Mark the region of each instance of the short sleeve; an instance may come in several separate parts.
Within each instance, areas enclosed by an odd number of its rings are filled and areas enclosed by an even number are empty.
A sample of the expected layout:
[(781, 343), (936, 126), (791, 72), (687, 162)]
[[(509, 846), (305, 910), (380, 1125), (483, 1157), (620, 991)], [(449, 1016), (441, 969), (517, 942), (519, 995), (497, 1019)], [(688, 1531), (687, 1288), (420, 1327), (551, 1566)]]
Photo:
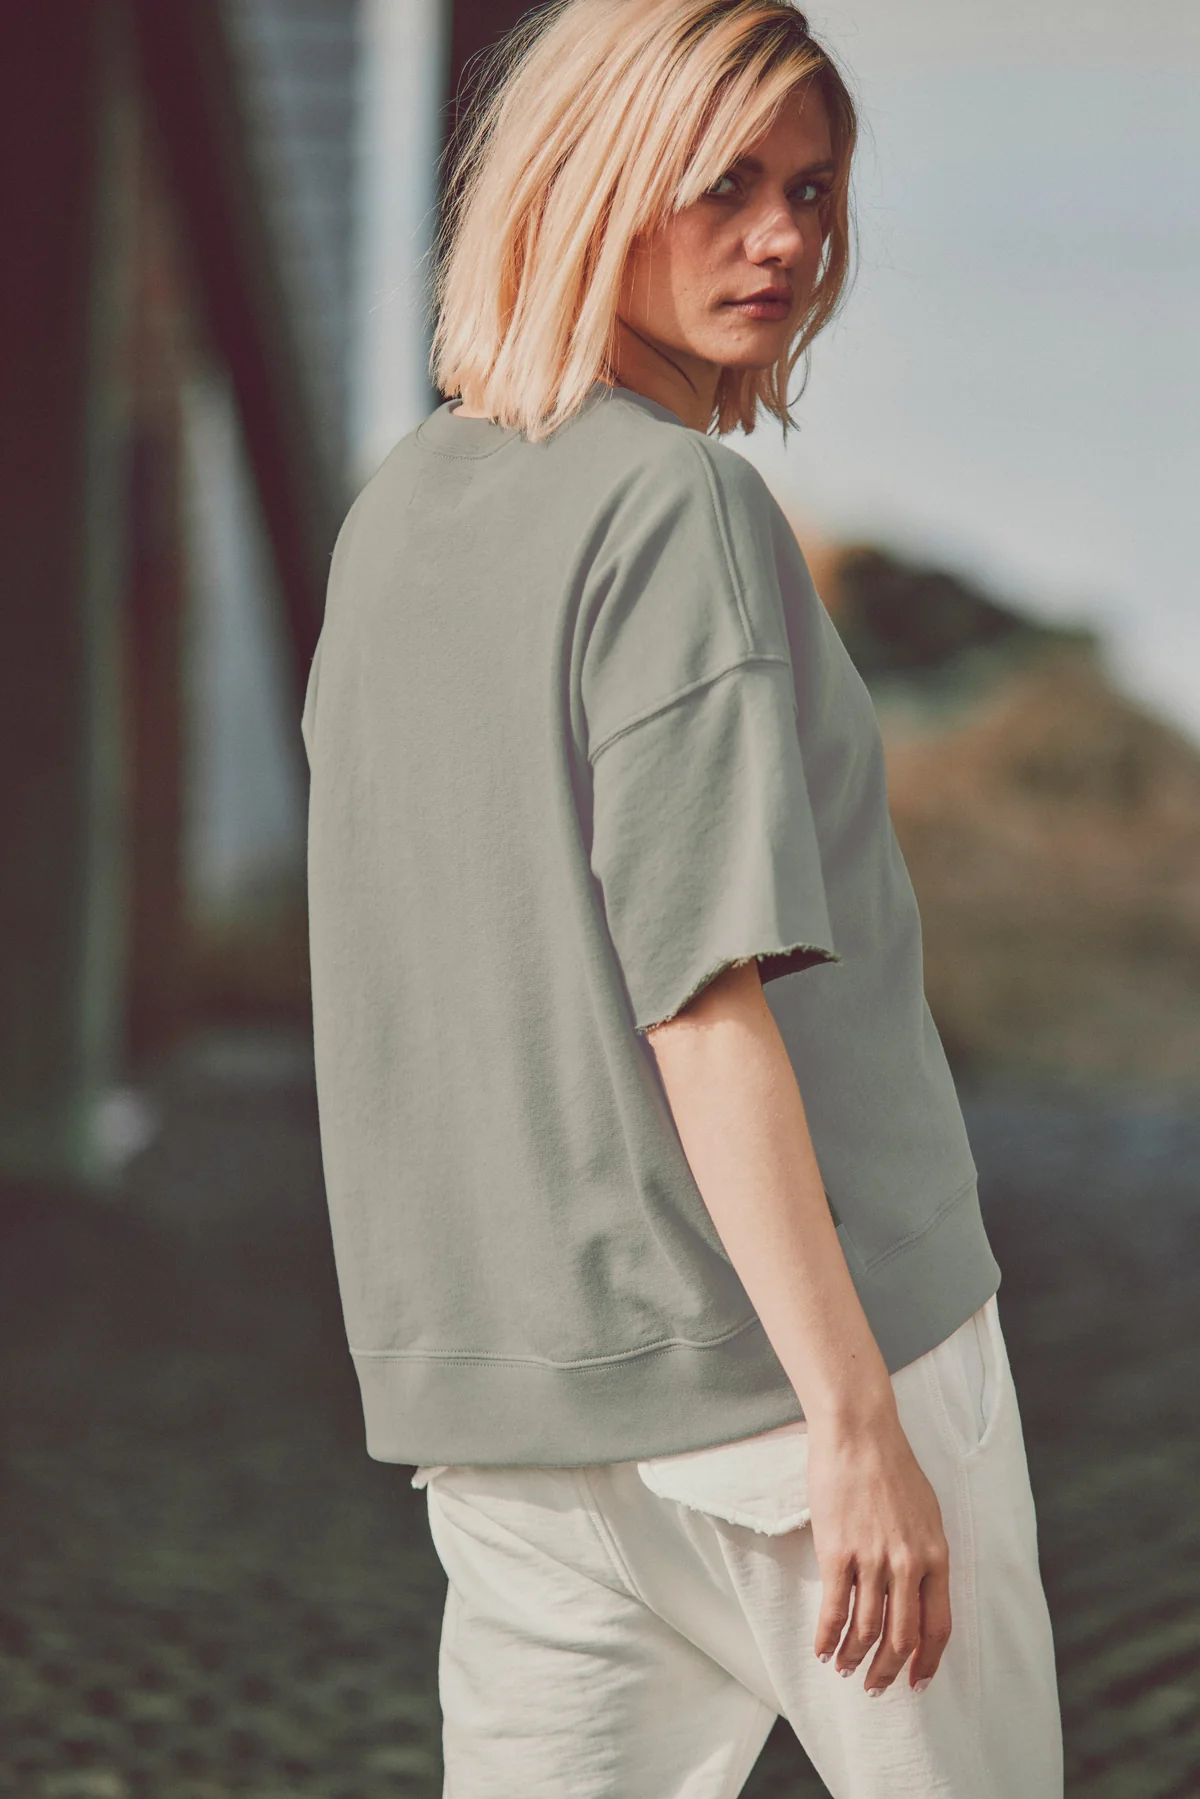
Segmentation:
[(787, 668), (774, 663), (745, 663), (609, 741), (594, 765), (592, 863), (638, 1031), (672, 1017), (725, 967), (756, 958), (764, 981), (836, 958), (827, 908), (816, 833), (801, 761)]
[[(817, 832), (798, 731), (795, 688), (773, 549), (773, 500), (764, 505), (757, 472), (728, 450), (719, 461), (706, 444), (698, 471), (676, 457), (675, 484), (648, 496), (639, 525), (630, 519), (622, 536), (623, 564), (610, 579), (586, 691), (592, 777), (591, 862), (638, 1031), (672, 1017), (725, 967), (756, 959), (764, 982), (837, 957), (827, 908)], [(723, 461), (747, 468), (751, 482)]]

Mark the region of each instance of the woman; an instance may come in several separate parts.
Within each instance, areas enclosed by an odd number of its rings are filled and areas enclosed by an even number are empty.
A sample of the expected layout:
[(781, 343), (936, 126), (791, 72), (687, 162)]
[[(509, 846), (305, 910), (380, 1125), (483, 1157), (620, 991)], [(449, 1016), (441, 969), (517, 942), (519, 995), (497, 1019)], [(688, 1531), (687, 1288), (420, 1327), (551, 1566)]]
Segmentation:
[(438, 278), (433, 374), (448, 399), (397, 447), (354, 505), (339, 539), (306, 705), (313, 1003), (322, 1143), (338, 1274), (372, 1456), (415, 1465), (449, 1586), (439, 1663), (447, 1792), (457, 1799), (707, 1799), (739, 1792), (776, 1716), (788, 1717), (835, 1799), (1050, 1799), (1062, 1789), (1054, 1664), (1021, 1431), (963, 1121), (922, 990), (919, 918), (888, 819), (880, 743), (869, 700), (818, 600), (788, 524), (751, 464), (714, 438), (766, 410), (788, 426), (788, 376), (838, 302), (847, 273), (854, 108), (841, 76), (788, 0), (568, 0), (526, 23), (457, 168)]

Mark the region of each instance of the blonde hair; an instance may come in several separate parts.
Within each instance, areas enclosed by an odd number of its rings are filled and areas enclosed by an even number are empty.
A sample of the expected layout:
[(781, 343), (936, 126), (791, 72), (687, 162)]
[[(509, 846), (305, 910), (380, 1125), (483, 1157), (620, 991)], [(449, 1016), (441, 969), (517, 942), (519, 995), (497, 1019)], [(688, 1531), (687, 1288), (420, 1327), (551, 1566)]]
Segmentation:
[(524, 20), (480, 63), (485, 99), (472, 118), (450, 179), (436, 246), (430, 376), (443, 395), (470, 394), (489, 416), (539, 441), (573, 415), (615, 352), (620, 284), (632, 240), (696, 201), (769, 125), (800, 84), (812, 81), (825, 98), (836, 170), (821, 215), (825, 237), (819, 275), (791, 343), (769, 369), (721, 371), (710, 431), (753, 430), (759, 404), (789, 427), (788, 379), (814, 338), (834, 314), (847, 288), (852, 244), (849, 180), (858, 119), (846, 82), (791, 0), (559, 0)]

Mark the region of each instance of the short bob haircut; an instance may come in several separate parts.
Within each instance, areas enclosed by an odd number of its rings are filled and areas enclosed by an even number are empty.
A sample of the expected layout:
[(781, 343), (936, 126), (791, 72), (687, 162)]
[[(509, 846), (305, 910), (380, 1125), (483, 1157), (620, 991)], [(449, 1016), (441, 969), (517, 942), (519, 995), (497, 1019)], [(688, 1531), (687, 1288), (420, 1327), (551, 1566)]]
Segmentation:
[(470, 118), (449, 180), (434, 252), (431, 378), (447, 397), (469, 393), (487, 415), (539, 442), (574, 414), (615, 351), (617, 296), (631, 243), (700, 197), (772, 123), (782, 105), (811, 81), (825, 99), (836, 171), (822, 210), (824, 246), (818, 279), (791, 344), (769, 369), (722, 371), (709, 432), (753, 431), (760, 402), (788, 431), (790, 374), (833, 315), (847, 287), (851, 256), (850, 167), (857, 134), (856, 109), (844, 79), (791, 0), (554, 0), (522, 21), (481, 64), (482, 101)]

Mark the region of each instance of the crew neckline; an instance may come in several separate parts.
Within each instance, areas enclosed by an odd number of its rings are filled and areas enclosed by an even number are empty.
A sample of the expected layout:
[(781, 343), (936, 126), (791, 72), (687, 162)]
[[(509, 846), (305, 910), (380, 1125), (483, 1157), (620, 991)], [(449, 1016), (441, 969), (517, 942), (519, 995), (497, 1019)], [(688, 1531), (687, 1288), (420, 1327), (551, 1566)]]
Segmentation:
[[(442, 453), (469, 458), (477, 458), (491, 455), (522, 434), (517, 427), (503, 427), (490, 418), (463, 418), (456, 416), (460, 400), (455, 397), (442, 403), (417, 428), (417, 437), (422, 445)], [(592, 384), (584, 403), (584, 409), (607, 398), (620, 398), (634, 403), (661, 421), (685, 428), (679, 416), (662, 404), (623, 385), (611, 385), (598, 379)]]

